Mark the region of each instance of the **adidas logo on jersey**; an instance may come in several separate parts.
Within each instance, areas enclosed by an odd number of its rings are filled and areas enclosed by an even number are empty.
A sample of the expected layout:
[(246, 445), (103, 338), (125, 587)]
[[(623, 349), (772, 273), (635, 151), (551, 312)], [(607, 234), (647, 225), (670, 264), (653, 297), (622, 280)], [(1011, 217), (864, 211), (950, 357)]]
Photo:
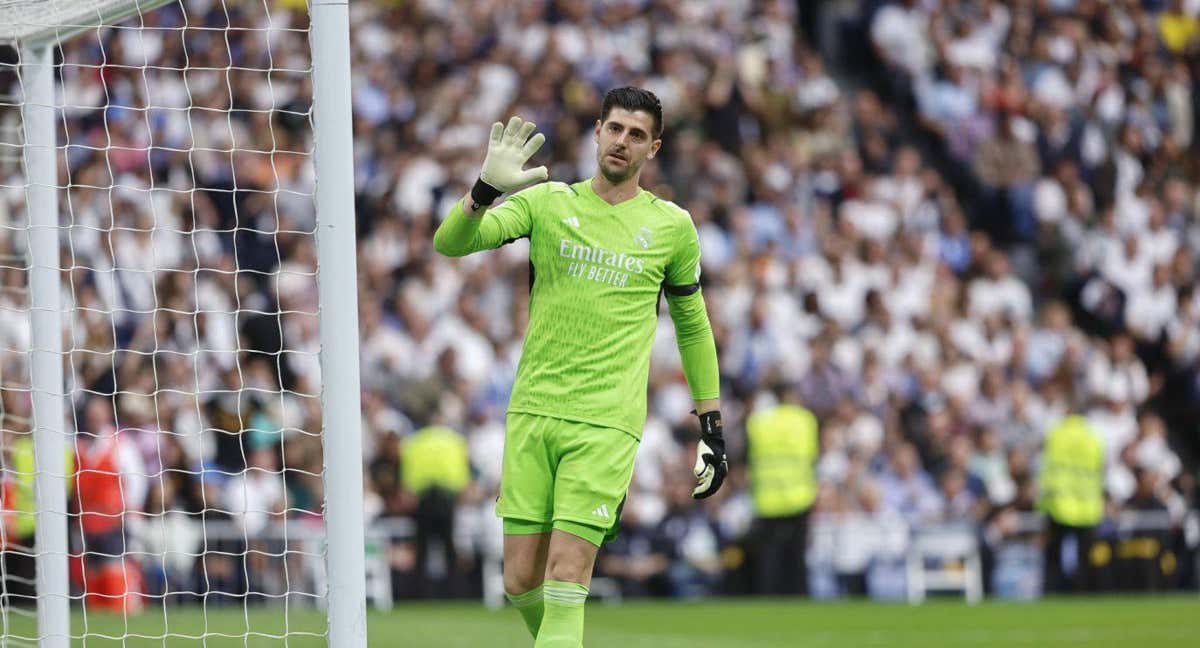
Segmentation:
[(561, 219), (561, 222), (576, 228), (580, 228), (580, 222), (578, 217), (573, 216)]
[(594, 510), (593, 509), (592, 514), (604, 519), (609, 519), (609, 512), (606, 504), (602, 504)]

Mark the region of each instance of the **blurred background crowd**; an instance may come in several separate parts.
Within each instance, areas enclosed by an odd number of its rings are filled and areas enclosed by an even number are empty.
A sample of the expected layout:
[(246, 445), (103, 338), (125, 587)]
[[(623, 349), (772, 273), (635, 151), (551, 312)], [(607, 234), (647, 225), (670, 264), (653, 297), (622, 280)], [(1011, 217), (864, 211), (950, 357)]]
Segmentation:
[[(996, 592), (1025, 572), (1006, 572), (1005, 543), (1020, 538), (1057, 549), (1053, 534), (1025, 524), (1045, 490), (1044, 438), (1068, 416), (1078, 415), (1101, 449), (1102, 516), (1066, 573), (1141, 558), (1151, 576), (1087, 578), (1086, 587), (1178, 587), (1194, 583), (1196, 457), (1200, 457), (1199, 147), (1193, 131), (1200, 78), (1200, 1), (1098, 0), (908, 0), (899, 2), (425, 1), (351, 3), (365, 472), (368, 518), (415, 521), (419, 532), (383, 545), (396, 596), (475, 595), (499, 530), (491, 506), (497, 493), (505, 411), (527, 318), (528, 250), (523, 243), (452, 261), (432, 249), (432, 232), (475, 179), (490, 124), (516, 113), (548, 138), (534, 162), (571, 183), (596, 171), (592, 134), (604, 90), (641, 85), (662, 98), (666, 124), (663, 149), (642, 175), (644, 187), (689, 209), (702, 240), (702, 282), (721, 362), (731, 478), (719, 495), (700, 504), (690, 499), (696, 427), (665, 308), (650, 369), (649, 414), (619, 540), (601, 553), (598, 570), (624, 596), (806, 591), (821, 595), (892, 592), (886, 558), (902, 556), (909, 533), (932, 524), (970, 527), (984, 551), (985, 585)], [(144, 561), (145, 588), (198, 590), (225, 577), (235, 591), (273, 592), (287, 584), (230, 557), (289, 528), (318, 523), (322, 500), (316, 282), (306, 19), (292, 3), (188, 2), (186, 25), (224, 27), (225, 20), (275, 32), (185, 30), (182, 9), (170, 5), (146, 18), (158, 31), (102, 30), (64, 46), (61, 176), (71, 180), (62, 202), (70, 383), (79, 468), (120, 465), (123, 500), (91, 503), (76, 490), (77, 544), (176, 552), (174, 561)], [(747, 471), (746, 421), (784, 401), (813, 415), (817, 453), (805, 526), (783, 544), (807, 548), (807, 571), (791, 586), (770, 582), (759, 547), (781, 542), (763, 518)], [(5, 262), (0, 270), (4, 432), (7, 476), (21, 463), (20, 441), (28, 436), (28, 330), (22, 264)], [(1131, 510), (1162, 513), (1154, 551), (1123, 550), (1114, 521)], [(0, 222), (22, 228), (23, 188), (17, 163), (5, 167)], [(221, 517), (237, 528), (227, 553), (200, 559), (201, 521)], [(0, 72), (0, 93), (12, 95), (17, 81), (10, 60)], [(0, 256), (21, 259), (23, 242), (0, 236)], [(13, 515), (6, 538), (30, 534)], [(1043, 551), (1033, 551), (1026, 570), (1040, 571)]]

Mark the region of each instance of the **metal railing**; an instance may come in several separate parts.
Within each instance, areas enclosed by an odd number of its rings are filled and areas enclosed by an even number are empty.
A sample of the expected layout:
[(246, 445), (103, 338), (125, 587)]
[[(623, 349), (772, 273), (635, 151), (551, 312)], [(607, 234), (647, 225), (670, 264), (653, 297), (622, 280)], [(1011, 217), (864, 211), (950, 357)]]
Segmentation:
[[(983, 570), (983, 529), (977, 524), (931, 522), (913, 523), (896, 514), (869, 515), (850, 513), (846, 514), (816, 514), (812, 517), (807, 560), (817, 596), (837, 596), (841, 594), (832, 583), (831, 576), (850, 573), (866, 575), (870, 594), (879, 598), (902, 598), (914, 603), (922, 601), (930, 591), (961, 591), (968, 602), (982, 600), (986, 575)], [(1195, 568), (1195, 573), (1200, 574), (1200, 511), (1189, 511), (1181, 520), (1164, 511), (1123, 511), (1101, 522), (1096, 531), (1101, 539), (1119, 541), (1145, 534), (1181, 531)], [(1025, 578), (1023, 597), (1041, 595), (1041, 550), (1035, 543), (1047, 527), (1047, 519), (1042, 513), (1024, 512), (1016, 514), (1005, 535), (988, 548), (995, 554), (1004, 554), (1022, 565)]]

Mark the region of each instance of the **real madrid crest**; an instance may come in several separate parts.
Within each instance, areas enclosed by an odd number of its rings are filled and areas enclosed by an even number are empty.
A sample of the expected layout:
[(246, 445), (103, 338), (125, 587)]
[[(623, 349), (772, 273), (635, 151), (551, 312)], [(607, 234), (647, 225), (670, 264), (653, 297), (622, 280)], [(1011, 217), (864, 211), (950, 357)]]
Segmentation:
[(644, 249), (648, 249), (652, 244), (652, 232), (650, 228), (646, 226), (642, 226), (634, 237), (636, 243)]

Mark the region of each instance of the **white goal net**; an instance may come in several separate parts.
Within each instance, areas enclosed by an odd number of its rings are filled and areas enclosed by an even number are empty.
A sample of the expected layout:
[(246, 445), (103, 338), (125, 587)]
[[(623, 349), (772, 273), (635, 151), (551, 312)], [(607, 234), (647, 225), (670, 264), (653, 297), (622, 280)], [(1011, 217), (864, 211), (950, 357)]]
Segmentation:
[[(313, 87), (309, 12), (303, 0), (125, 0), (0, 0), (0, 239), (0, 623), (0, 645), (323, 646), (329, 634), (325, 462), (322, 428), (321, 312), (317, 267)], [(57, 242), (58, 261), (47, 275), (47, 247), (38, 250), (37, 209), (58, 202), (47, 228)], [(52, 92), (44, 98), (34, 92), (37, 51), (52, 68)], [(43, 609), (55, 595), (70, 602), (69, 630)], [(53, 147), (37, 145), (34, 120), (53, 119)], [(47, 330), (46, 310), (61, 318), (61, 336)], [(65, 509), (54, 506), (54, 483), (66, 490)], [(47, 280), (57, 276), (58, 294), (46, 299)], [(45, 448), (61, 448), (61, 462), (48, 461)], [(54, 366), (62, 365), (62, 389), (54, 389)], [(51, 184), (38, 175), (37, 165), (53, 170)], [(61, 399), (62, 420), (45, 412)], [(65, 518), (65, 539), (49, 528)], [(64, 568), (64, 583), (54, 583), (55, 564)]]

